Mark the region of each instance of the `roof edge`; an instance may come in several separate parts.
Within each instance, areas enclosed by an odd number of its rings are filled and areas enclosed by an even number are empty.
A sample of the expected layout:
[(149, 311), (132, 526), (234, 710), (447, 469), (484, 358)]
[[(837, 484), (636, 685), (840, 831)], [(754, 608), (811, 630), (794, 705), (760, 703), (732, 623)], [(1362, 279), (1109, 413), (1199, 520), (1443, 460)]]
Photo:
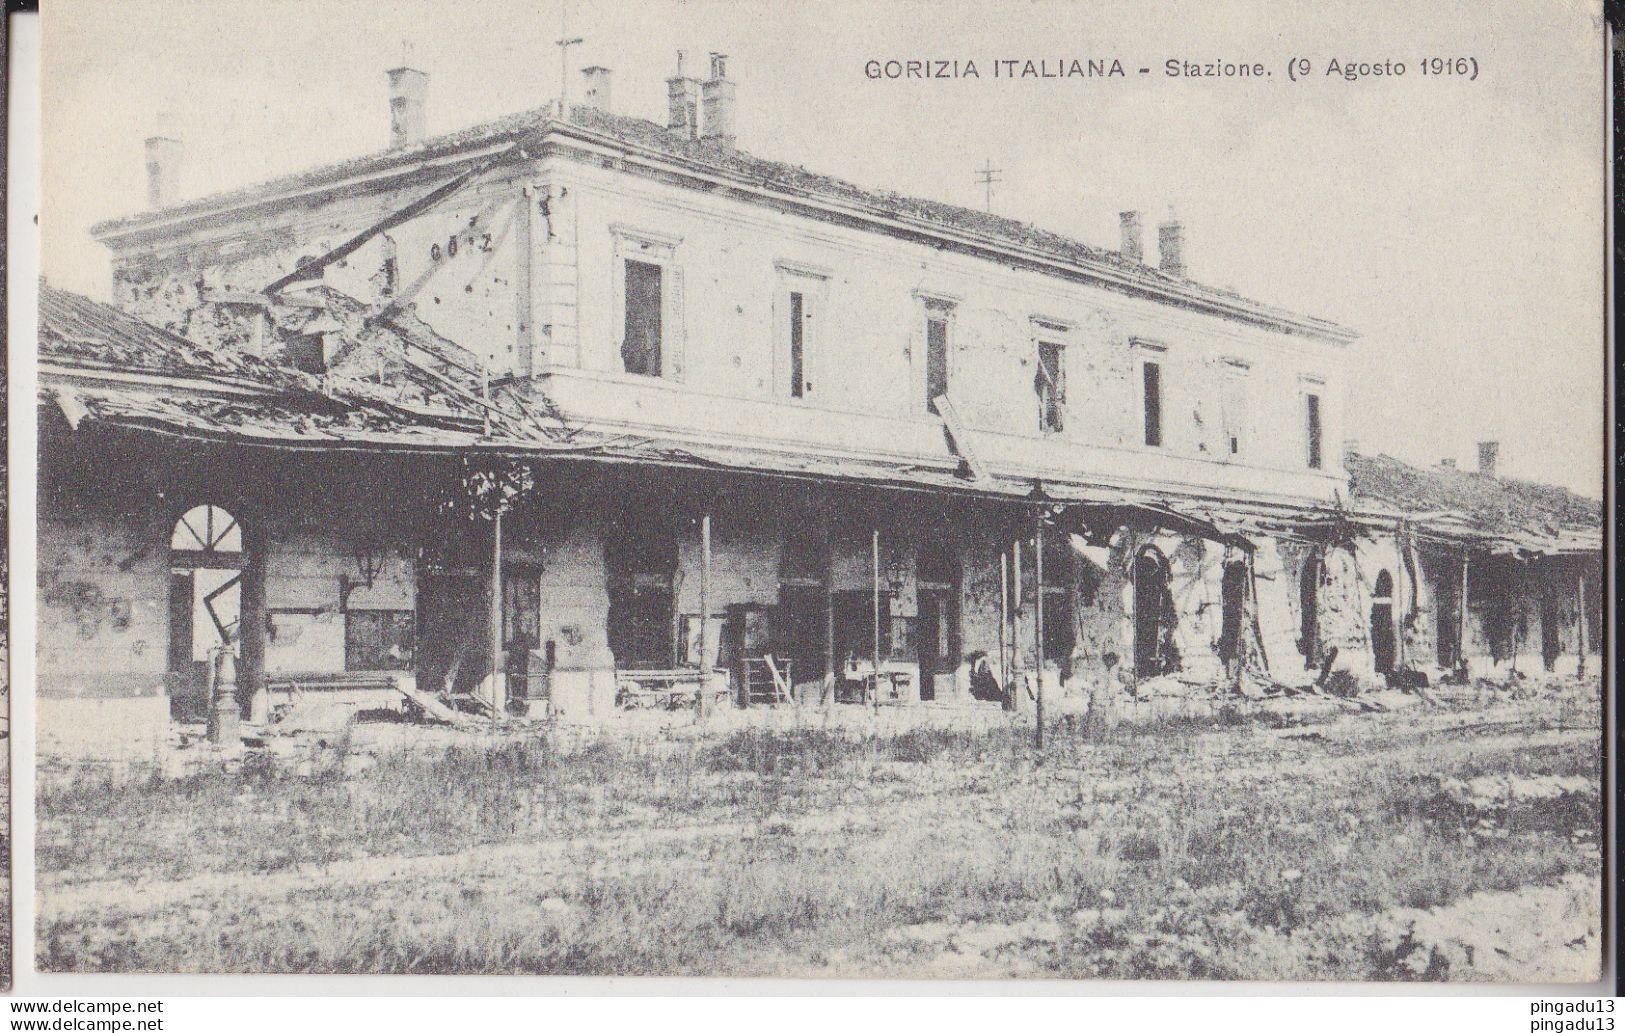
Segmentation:
[(542, 114), (546, 109), (535, 110), (542, 124), (499, 131), (474, 143), (459, 143), (460, 133), (427, 142), (420, 148), (363, 156), (355, 173), (315, 179), (266, 196), (245, 196), (239, 192), (201, 199), (153, 212), (98, 222), (89, 229), (93, 237), (109, 247), (129, 237), (177, 232), (225, 214), (290, 204), (312, 196), (397, 178), (435, 167), (456, 167), (527, 137), (541, 147), (560, 135), (602, 147), (609, 147), (641, 159), (725, 182), (744, 193), (822, 207), (838, 213), (981, 250), (1071, 271), (1109, 287), (1161, 297), (1226, 317), (1241, 318), (1344, 346), (1360, 338), (1359, 332), (1329, 320), (1281, 308), (1192, 281), (1163, 283), (1108, 263), (1059, 254), (1013, 240), (836, 196), (769, 184), (700, 157), (663, 152), (609, 132)]

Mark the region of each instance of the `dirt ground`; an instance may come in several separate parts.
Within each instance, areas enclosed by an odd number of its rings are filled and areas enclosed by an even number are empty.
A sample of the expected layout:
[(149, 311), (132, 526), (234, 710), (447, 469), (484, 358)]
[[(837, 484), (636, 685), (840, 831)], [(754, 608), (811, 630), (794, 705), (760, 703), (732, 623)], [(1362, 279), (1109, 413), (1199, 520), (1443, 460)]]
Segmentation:
[(157, 971), (486, 972), (645, 975), (1585, 981), (1600, 968), (1599, 719), (1596, 685), (1554, 684), (1376, 711), (1220, 709), (1141, 722), (1056, 724), (1042, 754), (1031, 747), (1031, 727), (981, 714), (971, 725), (906, 727), (899, 717), (870, 732), (852, 715), (795, 717), (786, 727), (677, 728), (634, 736), (569, 736), (540, 729), (486, 735), (400, 726), (360, 726), (300, 757), (251, 756), (235, 769), (129, 783), (91, 774), (55, 775), (40, 792), (38, 962), (42, 970)]

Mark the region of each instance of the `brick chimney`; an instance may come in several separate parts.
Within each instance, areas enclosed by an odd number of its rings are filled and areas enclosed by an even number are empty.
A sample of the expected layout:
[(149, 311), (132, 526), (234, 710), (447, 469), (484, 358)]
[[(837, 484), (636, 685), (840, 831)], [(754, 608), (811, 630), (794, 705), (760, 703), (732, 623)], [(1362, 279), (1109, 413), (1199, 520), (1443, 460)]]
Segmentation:
[(1186, 267), (1183, 249), (1183, 226), (1170, 210), (1170, 218), (1158, 226), (1159, 266), (1162, 271), (1170, 276), (1182, 279), (1186, 277)]
[(390, 149), (398, 149), (412, 146), (424, 140), (426, 123), (425, 116), (428, 75), (419, 70), (404, 66), (388, 70), (390, 121)]
[(1140, 211), (1120, 211), (1121, 242), (1120, 253), (1125, 259), (1138, 263), (1143, 261), (1142, 228)]
[(1478, 472), (1483, 475), (1492, 477), (1496, 476), (1499, 444), (1495, 441), (1478, 442)]
[(179, 200), (179, 178), (180, 166), (184, 151), (183, 145), (173, 132), (164, 132), (145, 139), (145, 160), (147, 179), (147, 197), (149, 206), (156, 209), (173, 204)]
[(596, 65), (582, 69), (583, 85), (583, 106), (607, 113), (611, 111), (611, 69)]
[(726, 55), (712, 52), (710, 56), (710, 78), (702, 84), (703, 120), (701, 134), (702, 139), (728, 149), (733, 149), (736, 141), (735, 128), (735, 84), (726, 77)]
[(668, 90), (668, 130), (688, 139), (697, 139), (699, 135), (700, 95), (700, 84), (698, 80), (684, 74), (683, 65), (685, 54), (679, 50), (676, 74), (667, 80)]

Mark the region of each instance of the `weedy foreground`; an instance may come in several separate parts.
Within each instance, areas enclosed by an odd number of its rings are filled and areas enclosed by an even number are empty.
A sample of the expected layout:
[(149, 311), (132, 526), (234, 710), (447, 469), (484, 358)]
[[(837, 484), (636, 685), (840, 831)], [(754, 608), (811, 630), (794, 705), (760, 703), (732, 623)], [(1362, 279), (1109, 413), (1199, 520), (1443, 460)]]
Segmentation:
[(51, 778), (40, 790), (38, 963), (44, 971), (522, 973), (583, 975), (1431, 980), (1579, 980), (1595, 978), (1600, 959), (1599, 728), (1594, 682), (1520, 699), (1286, 720), (1264, 713), (1105, 727), (1057, 727), (1041, 753), (1020, 725), (971, 732), (926, 727), (877, 735), (826, 727), (568, 742), (554, 734), (476, 739), (425, 734), (355, 765), (363, 725), (311, 776), (272, 759), (249, 759), (239, 770), (133, 783), (81, 775)]

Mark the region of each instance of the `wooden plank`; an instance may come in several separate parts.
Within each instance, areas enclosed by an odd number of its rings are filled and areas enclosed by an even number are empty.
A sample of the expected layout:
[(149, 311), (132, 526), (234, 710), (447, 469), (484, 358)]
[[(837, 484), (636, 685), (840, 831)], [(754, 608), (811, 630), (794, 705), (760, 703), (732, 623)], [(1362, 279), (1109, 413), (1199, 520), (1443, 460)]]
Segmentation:
[(936, 397), (933, 402), (951, 437), (954, 449), (969, 467), (975, 480), (986, 480), (990, 476), (988, 470), (975, 455), (970, 445), (968, 434), (963, 423), (947, 395), (943, 394)]
[(783, 701), (787, 703), (793, 703), (793, 695), (785, 677), (781, 674), (772, 655), (768, 654), (763, 657), (764, 662)]
[(273, 281), (265, 287), (263, 293), (274, 294), (289, 285), (298, 281), (316, 279), (326, 267), (353, 253), (379, 234), (409, 221), (455, 193), (483, 173), (501, 163), (522, 154), (522, 147), (517, 144), (467, 170), (419, 199), (393, 213), (320, 256), (302, 264), (292, 272)]
[(292, 296), (273, 298), (263, 293), (205, 288), (201, 293), (201, 301), (208, 304), (239, 305), (265, 309), (275, 306), (317, 309), (327, 308), (327, 302), (321, 298)]
[(415, 687), (409, 687), (402, 682), (395, 682), (395, 689), (406, 699), (421, 709), (427, 717), (443, 723), (457, 725), (468, 724), (472, 720), (469, 716), (446, 705), (434, 696)]

